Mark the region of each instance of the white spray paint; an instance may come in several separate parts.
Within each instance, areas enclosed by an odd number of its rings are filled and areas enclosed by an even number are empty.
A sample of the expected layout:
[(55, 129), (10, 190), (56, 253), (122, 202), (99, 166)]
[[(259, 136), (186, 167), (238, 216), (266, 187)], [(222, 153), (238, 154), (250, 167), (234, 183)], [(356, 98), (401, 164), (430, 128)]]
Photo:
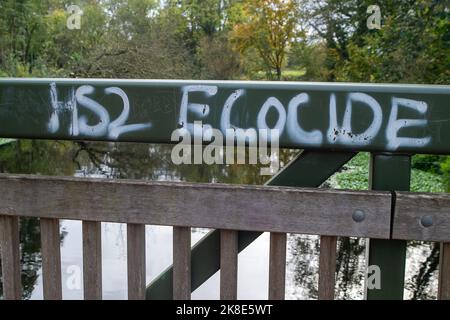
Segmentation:
[[(237, 89), (227, 98), (222, 109), (220, 121), (220, 128), (223, 134), (230, 129), (234, 129), (234, 140), (239, 144), (256, 145), (258, 138), (257, 130), (264, 129), (269, 129), (266, 119), (268, 113), (271, 108), (275, 108), (278, 114), (278, 119), (274, 127), (282, 135), (285, 129), (290, 140), (301, 145), (318, 147), (323, 144), (324, 136), (320, 130), (316, 129), (309, 131), (304, 130), (299, 123), (298, 110), (305, 104), (309, 102), (309, 95), (305, 93), (300, 93), (290, 100), (287, 112), (280, 100), (275, 97), (268, 97), (259, 111), (256, 119), (257, 127), (244, 129), (232, 124), (230, 119), (233, 108), (237, 100), (245, 95), (245, 89)], [(345, 110), (341, 125), (338, 124), (336, 96), (334, 93), (330, 94), (329, 111), (329, 124), (327, 132), (327, 139), (330, 144), (338, 144), (348, 146), (369, 146), (378, 135), (383, 122), (383, 111), (379, 103), (374, 98), (367, 94), (358, 92), (354, 92), (347, 95)], [(192, 130), (196, 124), (187, 123), (187, 110), (194, 112), (203, 119), (209, 114), (210, 106), (203, 104), (189, 104), (188, 99), (188, 92), (196, 91), (205, 92), (209, 97), (216, 94), (217, 86), (188, 86), (183, 88), (183, 96), (180, 111), (181, 124), (185, 125), (191, 131), (202, 132), (205, 128), (212, 129), (209, 124), (205, 125), (197, 130)], [(410, 138), (399, 138), (395, 140), (396, 133), (402, 126), (423, 126), (425, 120), (417, 120), (407, 119), (396, 122), (398, 127), (390, 127), (388, 122), (389, 136), (396, 148), (403, 146), (424, 146), (430, 142), (430, 137), (418, 139)], [(362, 133), (355, 133), (352, 126), (352, 115), (357, 102), (361, 107), (367, 107), (372, 113), (372, 121)], [(391, 114), (390, 123), (394, 123), (393, 119), (397, 117), (398, 106), (393, 103)], [(394, 98), (394, 101), (405, 103), (405, 99)], [(409, 101), (406, 106), (412, 108), (416, 105)], [(425, 108), (421, 106), (416, 110), (420, 111)], [(420, 105), (424, 103), (415, 101)], [(199, 110), (204, 110), (200, 114)]]
[[(107, 136), (109, 138), (115, 140), (122, 134), (151, 128), (151, 123), (133, 124), (126, 125), (130, 112), (130, 105), (128, 97), (124, 91), (117, 87), (109, 87), (104, 90), (106, 95), (114, 94), (119, 96), (123, 103), (123, 108), (121, 113), (118, 118), (111, 122), (109, 114), (105, 107), (91, 98), (86, 96), (95, 93), (95, 87), (88, 85), (79, 86), (76, 91), (71, 87), (67, 101), (62, 102), (58, 101), (58, 95), (55, 83), (50, 83), (50, 102), (53, 110), (48, 125), (48, 129), (50, 133), (54, 133), (58, 131), (60, 126), (59, 113), (65, 110), (71, 111), (72, 115), (72, 119), (69, 130), (69, 134), (73, 136), (77, 136), (81, 134), (86, 136), (97, 137)], [(94, 125), (89, 125), (86, 115), (79, 116), (78, 106), (83, 107), (89, 110), (96, 115), (99, 119), (98, 123)]]
[[(73, 136), (107, 137), (113, 140), (117, 139), (123, 134), (152, 128), (152, 123), (126, 124), (131, 112), (131, 107), (128, 95), (119, 87), (109, 87), (104, 90), (105, 95), (117, 95), (122, 101), (123, 107), (119, 116), (111, 121), (110, 116), (106, 108), (88, 96), (95, 93), (95, 88), (90, 85), (83, 85), (76, 89), (70, 88), (65, 101), (59, 101), (56, 83), (50, 83), (50, 102), (52, 110), (47, 126), (49, 133), (56, 133), (60, 128), (60, 114), (67, 111), (71, 112), (72, 119), (68, 133)], [(290, 141), (302, 146), (309, 146), (320, 147), (324, 142), (324, 134), (321, 130), (315, 129), (308, 131), (303, 128), (299, 116), (299, 110), (311, 101), (308, 93), (300, 93), (291, 99), (286, 109), (277, 97), (268, 97), (258, 112), (256, 120), (256, 128), (241, 128), (231, 123), (231, 116), (233, 108), (238, 99), (246, 95), (245, 89), (236, 89), (226, 100), (221, 111), (221, 116), (219, 122), (222, 135), (226, 135), (227, 144), (232, 141), (238, 145), (257, 146), (259, 136), (257, 130), (274, 130), (270, 133), (277, 132), (278, 136), (262, 137), (262, 139), (278, 140), (284, 133), (284, 129)], [(331, 92), (329, 104), (329, 124), (326, 134), (327, 143), (349, 146), (368, 146), (379, 134), (383, 120), (383, 110), (377, 101), (368, 94), (357, 92), (347, 94), (345, 110), (341, 126), (338, 123), (336, 95)], [(204, 103), (194, 103), (189, 101), (189, 94), (195, 92), (203, 94), (207, 98), (215, 96), (219, 87), (210, 85), (190, 85), (183, 87), (178, 121), (180, 130), (185, 130), (193, 136), (195, 141), (210, 141), (218, 136), (210, 124), (195, 121), (188, 123), (189, 113), (193, 114), (196, 118), (205, 119), (211, 114), (211, 105)], [(422, 115), (426, 114), (428, 106), (425, 102), (408, 99), (393, 97), (391, 109), (386, 129), (387, 150), (396, 150), (402, 147), (423, 147), (430, 143), (432, 137), (428, 136), (417, 138), (397, 136), (402, 128), (415, 127), (425, 127), (428, 123), (426, 119), (398, 119), (398, 111), (401, 106), (412, 110)], [(372, 121), (362, 133), (353, 133), (352, 120), (353, 110), (356, 106), (368, 108), (372, 113)], [(275, 124), (271, 129), (267, 123), (267, 115), (273, 107), (279, 115)], [(87, 116), (83, 115), (80, 108), (88, 109), (99, 121), (95, 124), (88, 124)], [(232, 156), (227, 149), (227, 158)], [(229, 136), (228, 131), (233, 132), (233, 137)]]
[(94, 137), (98, 137), (107, 135), (109, 121), (111, 120), (107, 111), (102, 105), (97, 102), (86, 96), (95, 92), (95, 88), (91, 86), (87, 85), (83, 85), (76, 90), (76, 98), (79, 105), (84, 107), (89, 110), (95, 114), (99, 117), (99, 122), (95, 125), (88, 125), (86, 116), (80, 116), (78, 120), (78, 129), (80, 134)]
[(184, 86), (182, 89), (182, 97), (180, 109), (179, 114), (179, 126), (184, 127), (192, 134), (194, 134), (194, 138), (196, 132), (202, 132), (203, 129), (213, 129), (210, 125), (206, 124), (201, 128), (195, 128), (195, 124), (191, 123), (188, 123), (188, 112), (192, 112), (202, 119), (209, 115), (210, 111), (210, 106), (207, 104), (203, 104), (193, 103), (189, 102), (189, 93), (194, 92), (199, 92), (203, 93), (208, 97), (214, 96), (218, 91), (218, 86), (198, 85), (191, 85), (189, 86)]
[[(232, 127), (230, 118), (231, 116), (231, 111), (235, 102), (242, 96), (245, 94), (245, 90), (241, 89), (239, 89), (232, 93), (227, 99), (222, 110), (221, 119), (221, 123), (220, 125), (222, 132), (226, 132), (226, 130), (231, 128)], [(233, 128), (237, 128), (234, 125)]]
[(426, 119), (398, 119), (398, 113), (399, 105), (414, 110), (423, 116), (427, 111), (428, 106), (425, 102), (408, 99), (394, 97), (392, 100), (392, 105), (391, 112), (386, 131), (386, 136), (388, 143), (387, 148), (390, 150), (397, 150), (400, 146), (405, 147), (422, 147), (427, 145), (431, 141), (431, 137), (416, 138), (398, 137), (398, 133), (400, 129), (408, 127), (425, 127), (428, 122)]
[(129, 100), (125, 92), (121, 89), (117, 87), (111, 87), (105, 89), (105, 94), (115, 94), (121, 97), (123, 104), (123, 110), (119, 117), (110, 123), (108, 127), (109, 133), (109, 138), (113, 139), (117, 139), (121, 134), (131, 132), (147, 129), (151, 127), (151, 123), (124, 125), (128, 119), (130, 111), (130, 105)]
[[(329, 108), (330, 124), (327, 135), (329, 143), (334, 143), (339, 142), (345, 145), (361, 145), (359, 146), (369, 145), (376, 136), (381, 128), (383, 116), (381, 107), (375, 99), (364, 93), (349, 93), (347, 100), (342, 126), (340, 128), (337, 121), (336, 98), (335, 94), (331, 94), (330, 99), (330, 104)], [(363, 133), (357, 134), (353, 133), (351, 122), (352, 118), (353, 102), (359, 102), (369, 107), (373, 113), (373, 119), (371, 123)]]
[(297, 143), (307, 145), (321, 145), (323, 140), (323, 134), (318, 130), (314, 130), (310, 132), (306, 131), (299, 126), (298, 119), (298, 110), (301, 105), (309, 102), (309, 95), (306, 93), (301, 93), (293, 98), (289, 103), (288, 108), (287, 132), (290, 139)]
[[(286, 111), (282, 103), (278, 99), (274, 97), (269, 97), (263, 105), (258, 115), (257, 120), (257, 125), (258, 129), (274, 129), (280, 136), (285, 128), (286, 122)], [(266, 121), (267, 113), (273, 107), (278, 111), (278, 119), (274, 127), (275, 128), (269, 128)], [(272, 136), (269, 137), (272, 139)]]
[(48, 124), (48, 130), (52, 133), (56, 133), (59, 129), (59, 118), (58, 114), (59, 108), (57, 92), (55, 83), (50, 84), (50, 102), (53, 110)]
[(234, 105), (237, 100), (241, 97), (245, 95), (245, 90), (241, 89), (238, 89), (230, 95), (226, 101), (222, 110), (221, 119), (221, 130), (224, 134), (230, 129), (234, 129), (234, 138), (238, 144), (242, 143), (255, 144), (257, 143), (257, 133), (255, 128), (249, 128), (245, 129), (231, 124), (231, 112)]
[(76, 107), (76, 100), (74, 91), (73, 87), (69, 90), (68, 98), (64, 101), (59, 101), (58, 96), (57, 88), (55, 83), (50, 83), (50, 102), (52, 109), (52, 113), (49, 121), (47, 127), (50, 133), (54, 133), (58, 131), (60, 126), (59, 113), (67, 110), (71, 110)]

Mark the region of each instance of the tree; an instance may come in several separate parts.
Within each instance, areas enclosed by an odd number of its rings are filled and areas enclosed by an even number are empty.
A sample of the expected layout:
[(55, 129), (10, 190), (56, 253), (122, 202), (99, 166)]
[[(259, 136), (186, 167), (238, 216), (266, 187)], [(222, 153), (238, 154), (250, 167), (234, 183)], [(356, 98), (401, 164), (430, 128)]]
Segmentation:
[(326, 81), (329, 76), (329, 70), (326, 66), (326, 62), (328, 50), (325, 43), (323, 41), (314, 43), (310, 43), (303, 41), (293, 43), (289, 51), (288, 58), (288, 67), (291, 69), (298, 69), (304, 73), (301, 77), (301, 81)]
[[(349, 45), (354, 44), (358, 46), (363, 45), (364, 41), (363, 37), (369, 32), (366, 25), (367, 17), (368, 19), (367, 9), (369, 5), (374, 4), (372, 0), (349, 0), (345, 1), (337, 0), (300, 0), (300, 4), (302, 8), (300, 19), (302, 28), (309, 30), (310, 35), (309, 42), (319, 39), (325, 43), (326, 49), (326, 53), (325, 66), (328, 70), (327, 82), (336, 80), (336, 71), (342, 63), (349, 59)], [(386, 13), (387, 7), (382, 5), (382, 15)]]
[(363, 36), (363, 45), (351, 42), (348, 47), (348, 59), (343, 63), (337, 75), (338, 80), (370, 82), (393, 82), (435, 84), (450, 84), (450, 57), (449, 53), (450, 41), (450, 8), (448, 3), (434, 0), (413, 0), (398, 4), (391, 12), (384, 13), (384, 21), (381, 29)]
[(291, 0), (249, 0), (244, 3), (243, 10), (244, 21), (233, 28), (232, 40), (237, 51), (243, 54), (251, 48), (256, 49), (259, 56), (263, 61), (266, 67), (267, 72), (270, 76), (275, 69), (277, 81), (281, 79), (281, 70), (286, 57), (287, 51), (289, 44), (295, 36), (297, 20), (297, 6), (295, 1)]
[(106, 13), (102, 6), (94, 1), (82, 0), (77, 2), (83, 10), (82, 26), (81, 30), (69, 30), (66, 25), (70, 14), (66, 11), (72, 0), (22, 0), (18, 1), (8, 0), (0, 2), (0, 68), (6, 75), (13, 76), (68, 76), (73, 65), (84, 59), (89, 54), (93, 48), (104, 44), (104, 33), (106, 22)]
[(23, 0), (17, 1), (7, 0), (0, 2), (0, 65), (13, 71), (20, 64), (31, 73), (35, 63), (41, 52), (41, 43), (46, 37), (46, 30), (45, 26), (44, 15), (48, 6), (47, 1), (39, 1)]
[(226, 34), (208, 37), (203, 37), (200, 42), (198, 50), (198, 57), (202, 66), (201, 75), (201, 79), (228, 80), (233, 79), (240, 75), (241, 69), (240, 57), (237, 53), (233, 51)]
[(311, 36), (325, 41), (327, 52), (326, 66), (329, 71), (328, 81), (387, 82), (447, 83), (450, 78), (450, 62), (448, 53), (450, 28), (450, 10), (448, 1), (426, 0), (378, 1), (381, 12), (382, 21), (381, 30), (368, 30), (366, 23), (369, 16), (367, 12), (368, 7), (374, 3), (369, 0), (350, 0), (346, 1), (332, 0), (321, 1), (313, 0), (300, 0), (303, 9), (301, 19), (303, 27), (308, 28), (313, 31)]
[(150, 30), (153, 17), (157, 15), (158, 11), (158, 1), (154, 0), (130, 0), (126, 1), (120, 0), (109, 0), (105, 6), (110, 13), (110, 30), (128, 39), (132, 39), (145, 34)]

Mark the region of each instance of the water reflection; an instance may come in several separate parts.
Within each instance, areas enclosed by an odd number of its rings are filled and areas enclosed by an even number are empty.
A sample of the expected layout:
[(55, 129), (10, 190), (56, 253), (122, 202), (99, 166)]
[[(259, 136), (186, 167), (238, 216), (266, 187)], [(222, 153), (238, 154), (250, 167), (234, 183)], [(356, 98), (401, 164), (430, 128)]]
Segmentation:
[[(0, 172), (52, 175), (79, 176), (156, 180), (253, 184), (263, 184), (269, 177), (260, 175), (260, 167), (256, 165), (191, 165), (175, 166), (170, 160), (171, 146), (146, 144), (21, 140), (0, 147)], [(288, 235), (287, 298), (298, 299), (317, 299), (318, 236)], [(126, 298), (126, 229), (124, 224), (102, 224), (103, 249), (104, 298)], [(239, 256), (239, 299), (267, 298), (268, 246), (269, 236), (265, 233)], [(363, 297), (364, 249), (364, 239), (340, 238), (338, 244), (338, 264), (337, 297), (343, 299), (359, 299)], [(23, 297), (37, 299), (42, 298), (40, 239), (38, 219), (21, 219), (20, 227)], [(410, 298), (435, 298), (435, 292), (429, 288), (432, 282), (434, 286), (437, 262), (437, 248), (414, 242), (408, 249), (408, 267), (407, 292)], [(74, 221), (61, 221), (61, 246), (64, 298), (82, 299), (82, 288), (67, 289), (67, 282), (73, 273), (67, 272), (69, 266), (77, 266), (82, 270), (81, 223)], [(147, 282), (149, 282), (171, 263), (171, 227), (147, 227)], [(193, 298), (218, 298), (219, 272), (193, 293)], [(297, 153), (291, 150), (281, 150), (279, 157), (282, 166)], [(206, 229), (193, 229), (193, 243), (206, 234)]]

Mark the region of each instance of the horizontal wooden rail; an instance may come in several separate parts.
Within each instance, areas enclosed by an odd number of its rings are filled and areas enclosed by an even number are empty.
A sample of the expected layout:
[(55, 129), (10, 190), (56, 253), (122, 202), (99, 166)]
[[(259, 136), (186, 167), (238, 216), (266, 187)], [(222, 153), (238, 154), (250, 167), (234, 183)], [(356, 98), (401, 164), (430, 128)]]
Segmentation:
[[(174, 183), (74, 178), (63, 178), (23, 175), (4, 175), (0, 176), (0, 222), (3, 271), (5, 277), (5, 298), (10, 299), (20, 299), (20, 271), (18, 232), (19, 216), (39, 217), (41, 221), (44, 291), (44, 299), (62, 299), (59, 219), (83, 220), (83, 255), (85, 299), (102, 299), (101, 221), (128, 223), (128, 294), (130, 299), (143, 299), (145, 287), (145, 224), (174, 226), (173, 241), (173, 299), (190, 299), (191, 289), (191, 252), (190, 227), (207, 227), (221, 229), (221, 298), (237, 299), (237, 256), (238, 230), (271, 231), (269, 283), (269, 299), (283, 299), (285, 294), (286, 233), (321, 234), (319, 276), (319, 299), (334, 299), (336, 256), (336, 236), (377, 237), (397, 239), (426, 240), (443, 242), (441, 251), (439, 281), (439, 297), (447, 300), (450, 296), (449, 266), (450, 218), (450, 195), (397, 192), (393, 195), (387, 192), (330, 190), (301, 188), (241, 186), (237, 185)], [(391, 213), (394, 219), (391, 230)]]
[[(24, 175), (0, 175), (0, 214), (64, 219), (189, 227), (202, 227), (218, 229), (260, 231), (379, 238), (389, 238), (390, 228), (391, 194), (386, 192), (346, 191), (259, 186), (149, 182), (141, 181), (51, 177)], [(363, 219), (355, 220), (355, 213), (363, 215)]]
[(446, 242), (450, 242), (450, 194), (432, 194), (397, 192), (395, 204), (392, 238), (396, 239), (409, 240), (417, 240)]

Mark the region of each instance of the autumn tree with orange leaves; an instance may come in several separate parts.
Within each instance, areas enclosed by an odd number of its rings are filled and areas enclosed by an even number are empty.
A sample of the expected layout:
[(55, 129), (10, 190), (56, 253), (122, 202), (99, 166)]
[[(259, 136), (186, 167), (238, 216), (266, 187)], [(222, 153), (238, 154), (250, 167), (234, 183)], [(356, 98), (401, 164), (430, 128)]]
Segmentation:
[(234, 26), (231, 39), (236, 50), (243, 54), (248, 50), (252, 48), (256, 50), (264, 63), (270, 74), (275, 71), (277, 81), (281, 79), (283, 62), (285, 62), (288, 46), (296, 32), (298, 7), (295, 0), (249, 0), (244, 3), (243, 8), (243, 21)]

